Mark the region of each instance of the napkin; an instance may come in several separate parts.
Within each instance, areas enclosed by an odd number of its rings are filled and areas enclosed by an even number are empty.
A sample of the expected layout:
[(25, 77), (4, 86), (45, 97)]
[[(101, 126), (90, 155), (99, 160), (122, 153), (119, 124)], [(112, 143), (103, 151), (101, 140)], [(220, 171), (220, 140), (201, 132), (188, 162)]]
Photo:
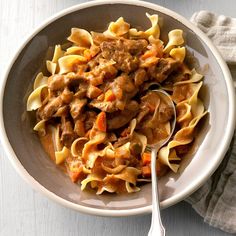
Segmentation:
[[(192, 206), (204, 219), (209, 225), (219, 228), (230, 233), (236, 233), (236, 133), (235, 133), (228, 151), (224, 159), (219, 167), (209, 180), (199, 189), (186, 200), (192, 205)], [(236, 81), (236, 73), (234, 77), (236, 69), (236, 19), (220, 15), (218, 16), (213, 13), (206, 11), (201, 11), (196, 13), (192, 16), (191, 21), (207, 35), (218, 49), (225, 60), (228, 64), (234, 78), (234, 85)]]

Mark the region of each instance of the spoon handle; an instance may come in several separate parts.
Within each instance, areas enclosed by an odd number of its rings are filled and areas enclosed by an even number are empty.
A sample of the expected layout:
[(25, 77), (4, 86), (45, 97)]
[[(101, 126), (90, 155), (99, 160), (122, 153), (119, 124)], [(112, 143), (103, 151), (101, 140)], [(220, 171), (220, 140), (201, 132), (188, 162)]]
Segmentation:
[(160, 213), (159, 198), (158, 192), (158, 188), (156, 172), (156, 162), (157, 150), (156, 148), (152, 148), (151, 157), (151, 167), (152, 177), (151, 175), (152, 181), (152, 218), (151, 227), (149, 231), (148, 236), (165, 236), (165, 229), (162, 224)]

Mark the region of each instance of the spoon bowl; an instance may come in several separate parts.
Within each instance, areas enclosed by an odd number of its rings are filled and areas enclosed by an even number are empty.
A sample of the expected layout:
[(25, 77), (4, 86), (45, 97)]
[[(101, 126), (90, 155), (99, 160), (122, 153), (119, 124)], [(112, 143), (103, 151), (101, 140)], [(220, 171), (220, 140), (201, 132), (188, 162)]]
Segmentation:
[(161, 140), (153, 144), (149, 145), (147, 145), (153, 148), (157, 148), (157, 149), (162, 147), (163, 146), (169, 141), (172, 136), (175, 129), (176, 121), (176, 109), (174, 104), (169, 94), (165, 91), (161, 89), (155, 89), (157, 90), (152, 90), (152, 91), (157, 93), (161, 99), (165, 101), (168, 105), (168, 106), (172, 108), (173, 112), (173, 118), (171, 119), (170, 126), (170, 133), (167, 138)]

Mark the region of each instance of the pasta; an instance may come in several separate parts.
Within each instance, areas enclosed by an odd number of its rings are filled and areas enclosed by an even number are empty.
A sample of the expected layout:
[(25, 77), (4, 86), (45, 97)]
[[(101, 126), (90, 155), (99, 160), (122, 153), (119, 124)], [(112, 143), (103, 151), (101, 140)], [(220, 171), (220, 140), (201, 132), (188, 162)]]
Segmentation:
[(151, 90), (151, 86), (157, 86), (167, 91), (175, 104), (177, 115), (177, 123), (176, 128), (169, 142), (159, 150), (157, 162), (157, 175), (161, 177), (169, 171), (177, 172), (183, 157), (189, 150), (194, 140), (198, 123), (207, 113), (198, 95), (203, 83), (203, 76), (185, 64), (186, 50), (184, 43), (183, 31), (179, 29), (174, 29), (168, 33), (168, 43), (161, 41), (161, 34), (157, 15), (146, 14), (151, 24), (150, 28), (142, 31), (133, 28), (121, 17), (114, 22), (110, 23), (106, 31), (102, 33), (94, 32), (89, 32), (84, 29), (72, 28), (68, 38), (69, 44), (55, 46), (53, 58), (46, 61), (47, 73), (40, 72), (35, 78), (33, 89), (27, 100), (27, 111), (36, 111), (37, 122), (34, 129), (38, 134), (45, 149), (57, 165), (63, 166), (73, 182), (80, 182), (82, 190), (91, 188), (96, 190), (97, 195), (104, 192), (115, 193), (131, 193), (139, 191), (145, 182), (150, 182), (151, 172), (150, 164), (151, 160), (147, 146), (165, 139), (171, 134), (170, 122), (173, 118), (173, 110), (164, 98)]

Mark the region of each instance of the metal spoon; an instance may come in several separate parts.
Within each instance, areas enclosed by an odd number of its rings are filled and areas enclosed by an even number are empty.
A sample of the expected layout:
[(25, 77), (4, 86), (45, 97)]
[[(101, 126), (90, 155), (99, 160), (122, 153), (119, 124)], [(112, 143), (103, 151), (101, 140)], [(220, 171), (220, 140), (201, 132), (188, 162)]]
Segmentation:
[(162, 223), (160, 213), (160, 205), (158, 191), (158, 180), (156, 174), (156, 159), (157, 153), (161, 147), (165, 145), (168, 142), (172, 135), (174, 131), (176, 122), (176, 110), (173, 102), (169, 95), (163, 90), (158, 89), (160, 90), (151, 90), (155, 92), (173, 108), (173, 114), (174, 112), (173, 118), (171, 124), (171, 130), (170, 134), (166, 139), (162, 140), (157, 143), (150, 145), (146, 148), (151, 151), (151, 158), (152, 188), (152, 219), (151, 226), (149, 231), (148, 236), (165, 236), (165, 229)]

